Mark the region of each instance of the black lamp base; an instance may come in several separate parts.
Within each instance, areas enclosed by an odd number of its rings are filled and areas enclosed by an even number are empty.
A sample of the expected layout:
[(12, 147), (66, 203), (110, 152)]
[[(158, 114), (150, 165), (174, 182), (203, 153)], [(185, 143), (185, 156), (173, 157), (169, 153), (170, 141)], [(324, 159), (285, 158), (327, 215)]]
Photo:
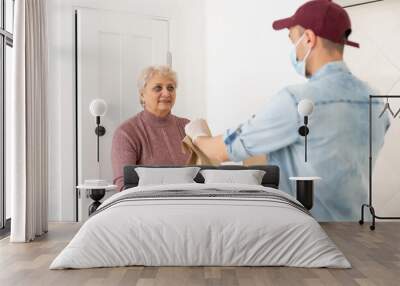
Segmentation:
[(101, 204), (100, 200), (105, 196), (106, 189), (90, 189), (89, 192), (89, 197), (95, 201), (90, 205), (88, 210), (89, 212), (89, 216), (97, 210), (97, 209)]
[(100, 125), (96, 127), (95, 130), (95, 134), (99, 136), (101, 136), (105, 135), (106, 131), (106, 129), (102, 126)]
[(304, 137), (305, 136), (309, 134), (309, 128), (306, 126), (305, 125), (301, 126), (298, 130), (299, 134)]
[(296, 182), (296, 199), (303, 204), (303, 205), (306, 209), (311, 210), (313, 206), (313, 199), (314, 201), (313, 194), (313, 181), (311, 180), (299, 180), (297, 181)]

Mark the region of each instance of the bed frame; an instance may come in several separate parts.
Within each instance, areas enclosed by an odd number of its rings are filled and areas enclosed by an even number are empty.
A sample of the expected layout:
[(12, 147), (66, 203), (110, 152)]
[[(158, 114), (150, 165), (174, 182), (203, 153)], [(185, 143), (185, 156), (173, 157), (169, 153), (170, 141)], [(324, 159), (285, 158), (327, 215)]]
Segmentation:
[[(278, 189), (279, 185), (279, 167), (274, 165), (256, 165), (252, 166), (232, 165), (210, 166), (200, 165), (195, 167), (201, 167), (201, 170), (209, 169), (228, 170), (262, 170), (267, 171), (262, 180), (262, 185), (266, 187), (270, 187)], [(135, 165), (129, 165), (124, 167), (124, 189), (135, 187), (138, 185), (139, 179), (138, 175), (135, 170), (136, 167), (161, 168), (159, 167), (166, 168), (189, 167), (187, 166), (157, 166)], [(204, 183), (204, 179), (199, 171), (194, 180), (198, 183)]]

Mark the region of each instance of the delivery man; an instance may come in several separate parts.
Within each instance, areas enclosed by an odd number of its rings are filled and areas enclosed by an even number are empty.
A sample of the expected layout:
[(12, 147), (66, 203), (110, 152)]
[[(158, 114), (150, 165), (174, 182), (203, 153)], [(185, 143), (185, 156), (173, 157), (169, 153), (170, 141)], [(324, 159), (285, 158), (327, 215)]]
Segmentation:
[[(347, 12), (340, 6), (329, 0), (315, 0), (304, 3), (291, 17), (275, 21), (272, 26), (276, 30), (288, 29), (290, 41), (293, 45), (290, 56), (294, 69), (309, 80), (305, 83), (287, 86), (276, 94), (272, 98), (258, 114), (237, 127), (229, 129), (222, 135), (211, 137), (206, 136), (207, 124), (203, 119), (192, 120), (185, 128), (186, 133), (193, 141), (208, 157), (221, 161), (241, 161), (246, 158), (261, 154), (266, 154), (270, 164), (278, 165), (281, 171), (280, 189), (294, 195), (296, 186), (288, 178), (292, 176), (318, 176), (322, 178), (314, 192), (314, 206), (311, 212), (315, 218), (321, 221), (354, 221), (359, 219), (361, 204), (367, 202), (368, 172), (368, 106), (369, 95), (374, 93), (370, 88), (351, 73), (343, 61), (344, 45), (358, 48), (359, 44), (348, 40), (351, 33), (351, 23)], [(297, 113), (297, 104), (304, 99), (312, 100), (315, 108), (310, 118), (308, 142), (309, 150), (308, 161), (304, 162), (304, 141), (298, 131), (304, 119)], [(382, 147), (384, 135), (390, 124), (387, 115), (378, 119), (379, 109), (384, 105), (379, 101), (375, 101), (373, 114), (377, 119), (374, 125), (373, 139), (374, 155)]]

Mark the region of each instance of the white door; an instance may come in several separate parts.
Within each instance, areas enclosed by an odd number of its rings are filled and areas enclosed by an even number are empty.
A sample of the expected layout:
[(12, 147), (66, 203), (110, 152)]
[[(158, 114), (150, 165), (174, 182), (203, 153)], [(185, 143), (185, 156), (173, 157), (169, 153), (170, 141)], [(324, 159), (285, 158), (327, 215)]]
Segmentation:
[[(78, 124), (78, 182), (82, 184), (85, 179), (105, 179), (112, 183), (113, 175), (111, 161), (111, 147), (114, 130), (125, 120), (142, 110), (139, 100), (136, 84), (139, 73), (145, 66), (152, 65), (167, 64), (169, 36), (168, 21), (129, 13), (122, 13), (93, 9), (82, 8), (77, 10), (77, 38), (78, 96), (77, 100)], [(100, 160), (97, 164), (97, 138), (95, 132), (95, 118), (90, 114), (89, 109), (90, 102), (97, 97), (107, 101), (108, 110), (105, 116), (101, 118), (101, 124), (106, 130), (105, 136), (100, 137)]]

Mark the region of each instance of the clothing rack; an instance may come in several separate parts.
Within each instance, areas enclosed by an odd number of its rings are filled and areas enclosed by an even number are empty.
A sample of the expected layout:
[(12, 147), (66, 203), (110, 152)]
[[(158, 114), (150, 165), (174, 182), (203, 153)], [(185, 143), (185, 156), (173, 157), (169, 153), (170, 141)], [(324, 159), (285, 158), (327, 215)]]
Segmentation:
[(364, 207), (369, 208), (370, 212), (372, 216), (372, 223), (370, 226), (370, 230), (375, 230), (375, 220), (377, 219), (388, 220), (400, 219), (400, 217), (385, 217), (376, 215), (375, 210), (372, 203), (372, 99), (375, 98), (386, 98), (387, 100), (390, 98), (400, 98), (400, 95), (370, 95), (369, 98), (369, 203), (367, 204), (362, 204), (361, 209), (361, 218), (359, 222), (361, 226), (364, 222)]

